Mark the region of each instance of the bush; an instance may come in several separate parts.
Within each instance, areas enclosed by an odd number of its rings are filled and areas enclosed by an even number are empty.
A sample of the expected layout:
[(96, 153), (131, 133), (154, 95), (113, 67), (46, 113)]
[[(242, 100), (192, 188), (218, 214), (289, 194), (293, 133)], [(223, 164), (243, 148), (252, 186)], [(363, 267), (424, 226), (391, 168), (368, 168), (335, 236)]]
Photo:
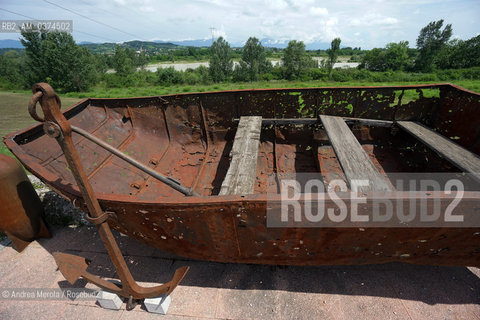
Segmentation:
[(440, 70), (436, 72), (437, 74), (438, 79), (442, 81), (446, 81), (455, 79), (455, 80), (463, 78), (460, 70), (448, 69), (450, 70)]
[(209, 69), (208, 67), (201, 65), (201, 66), (195, 69), (195, 73), (197, 73), (200, 77), (202, 85), (203, 84), (211, 84), (212, 82), (212, 80), (210, 76)]
[(194, 85), (199, 84), (202, 82), (201, 77), (198, 73), (192, 72), (184, 72), (183, 77), (184, 83), (188, 84), (189, 85)]
[(118, 75), (114, 73), (108, 73), (103, 75), (103, 79), (105, 82), (107, 88), (120, 88), (124, 86), (123, 77), (121, 77)]
[(334, 81), (340, 82), (344, 82), (352, 80), (352, 77), (351, 72), (345, 72), (349, 70), (341, 69), (334, 69), (331, 76)]
[(419, 75), (418, 79), (415, 80), (420, 81), (428, 82), (433, 81), (433, 82), (438, 81), (438, 78), (436, 74), (432, 73), (426, 73), (422, 74), (419, 74)]
[(21, 88), (21, 85), (17, 83), (13, 83), (4, 77), (2, 76), (0, 76), (0, 89), (4, 89), (9, 90)]
[(271, 73), (262, 73), (264, 74), (259, 74), (259, 79), (262, 81), (270, 81), (275, 79), (275, 76)]
[(244, 61), (240, 61), (240, 63), (236, 65), (234, 70), (233, 73), (233, 81), (236, 82), (245, 82), (250, 80), (250, 75), (249, 70), (247, 65)]
[(183, 75), (181, 71), (177, 71), (172, 67), (168, 67), (170, 68), (158, 68), (156, 74), (157, 72), (157, 83), (163, 85), (181, 84), (184, 82)]
[(473, 68), (463, 69), (462, 70), (462, 71), (464, 79), (475, 80), (476, 80), (480, 79), (480, 67), (471, 67)]
[(321, 68), (312, 68), (308, 70), (309, 77), (313, 80), (328, 80), (328, 70)]
[(476, 80), (480, 79), (480, 67), (471, 67), (473, 68), (459, 69), (455, 69), (437, 70), (436, 73), (438, 77), (438, 79), (442, 81), (461, 80), (465, 79), (472, 80)]
[(284, 79), (283, 76), (285, 72), (285, 68), (282, 66), (277, 66), (279, 65), (275, 66), (274, 66), (271, 72), (271, 73), (274, 77), (275, 80), (280, 80)]

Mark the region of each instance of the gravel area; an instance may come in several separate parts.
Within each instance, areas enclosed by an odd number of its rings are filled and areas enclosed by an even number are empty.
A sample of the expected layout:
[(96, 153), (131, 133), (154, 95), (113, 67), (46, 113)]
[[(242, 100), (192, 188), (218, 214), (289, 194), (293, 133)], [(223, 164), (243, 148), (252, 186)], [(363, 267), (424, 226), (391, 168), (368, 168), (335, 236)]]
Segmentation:
[(85, 213), (78, 208), (74, 207), (72, 203), (50, 189), (39, 179), (33, 175), (28, 175), (29, 180), (30, 180), (43, 203), (45, 215), (45, 219), (48, 225), (69, 226), (77, 226), (92, 225), (85, 217)]

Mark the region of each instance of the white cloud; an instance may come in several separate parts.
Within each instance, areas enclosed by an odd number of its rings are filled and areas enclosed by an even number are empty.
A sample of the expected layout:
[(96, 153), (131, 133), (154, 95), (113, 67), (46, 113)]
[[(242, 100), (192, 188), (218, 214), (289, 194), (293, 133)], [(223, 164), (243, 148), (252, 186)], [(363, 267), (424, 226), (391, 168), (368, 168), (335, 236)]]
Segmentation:
[(359, 18), (355, 18), (351, 20), (350, 24), (351, 26), (360, 27), (373, 26), (390, 25), (394, 25), (398, 23), (399, 21), (398, 19), (393, 17), (383, 16), (379, 14), (368, 14)]
[(324, 16), (328, 15), (328, 10), (326, 8), (316, 7), (311, 7), (310, 9), (310, 13), (315, 16)]
[(223, 37), (225, 39), (227, 39), (227, 34), (226, 34), (224, 26), (223, 25), (219, 28), (221, 29), (214, 29), (212, 30), (213, 36), (214, 38)]
[(336, 26), (338, 23), (338, 18), (336, 17), (331, 17), (333, 18), (329, 18), (326, 22), (326, 25), (330, 27)]
[(315, 2), (315, 0), (289, 0), (289, 3), (294, 7), (299, 9), (300, 8), (308, 7), (314, 4)]
[(137, 0), (139, 5), (139, 9), (140, 11), (149, 13), (157, 11), (156, 10), (156, 8), (155, 8), (153, 3), (152, 0)]
[(271, 8), (275, 10), (283, 10), (288, 8), (288, 4), (286, 1), (282, 0), (267, 0), (267, 5)]

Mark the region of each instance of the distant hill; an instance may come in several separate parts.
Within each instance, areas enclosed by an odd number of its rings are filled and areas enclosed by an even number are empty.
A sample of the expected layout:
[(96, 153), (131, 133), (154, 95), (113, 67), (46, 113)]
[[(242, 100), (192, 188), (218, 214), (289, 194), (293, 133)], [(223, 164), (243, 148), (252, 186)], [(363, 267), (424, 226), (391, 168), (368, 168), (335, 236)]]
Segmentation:
[(5, 39), (7, 40), (0, 40), (0, 48), (19, 48), (17, 49), (23, 48), (23, 46), (19, 40)]
[(10, 51), (14, 50), (12, 51), (17, 51), (19, 54), (24, 50), (23, 47), (21, 48), (0, 48), (0, 55), (4, 55), (6, 52)]
[[(153, 53), (161, 49), (170, 49), (178, 47), (178, 45), (168, 42), (163, 42), (157, 41), (153, 42), (141, 41), (134, 40), (136, 41), (131, 41), (125, 42), (119, 45), (130, 47), (135, 50), (144, 50)], [(115, 50), (113, 49), (119, 44), (115, 43), (94, 43), (85, 41), (84, 42), (77, 43), (81, 46), (83, 46), (89, 49), (95, 53), (111, 53)], [(20, 40), (7, 39), (5, 40), (0, 40), (0, 49), (10, 48), (13, 49), (23, 49), (23, 45), (21, 44)]]
[[(177, 41), (173, 41), (174, 44), (181, 46), (185, 46), (202, 47), (210, 47), (212, 43), (212, 40), (210, 39), (199, 39), (195, 40), (187, 40)], [(230, 44), (233, 46), (235, 45)]]
[(131, 41), (125, 42), (121, 44), (113, 43), (97, 43), (79, 44), (82, 46), (86, 47), (94, 53), (107, 54), (112, 54), (114, 51), (117, 45), (125, 46), (133, 49), (136, 51), (141, 50), (149, 54), (155, 54), (162, 50), (168, 49), (172, 49), (178, 47), (177, 45), (171, 43), (161, 42), (152, 42), (133, 40), (135, 41)]
[[(150, 54), (155, 54), (163, 50), (174, 49), (180, 47), (185, 47), (189, 46), (198, 47), (208, 47), (212, 44), (212, 39), (198, 39), (196, 40), (186, 40), (166, 42), (160, 40), (150, 41), (139, 41), (137, 40), (125, 42), (120, 45), (129, 47), (135, 50), (142, 50)], [(87, 48), (94, 53), (101, 53), (110, 54), (114, 52), (115, 46), (120, 44), (114, 43), (103, 43), (81, 42), (78, 44)], [(286, 48), (288, 44), (289, 40), (276, 40), (268, 38), (260, 39), (264, 47), (273, 48)], [(21, 40), (6, 39), (8, 40), (0, 40), (0, 49), (6, 48), (24, 49), (20, 41)], [(307, 50), (313, 50), (326, 49), (330, 47), (330, 43), (314, 42), (306, 45)], [(231, 47), (241, 47), (245, 44), (242, 42), (230, 42)]]
[(162, 48), (168, 48), (166, 49), (173, 48), (177, 47), (179, 46), (170, 42), (154, 41), (153, 42), (149, 41), (142, 41), (135, 40), (131, 41), (125, 42), (122, 44), (130, 47), (134, 49), (138, 49), (147, 47)]
[[(193, 40), (171, 41), (175, 44), (182, 46), (207, 47), (211, 46), (213, 40), (209, 39), (196, 39), (198, 40)], [(260, 40), (264, 47), (273, 48), (279, 48), (283, 49), (287, 47), (289, 40), (277, 40), (269, 38), (264, 38)], [(330, 43), (320, 42), (313, 42), (306, 45), (306, 50), (324, 50), (330, 48)], [(243, 47), (244, 42), (230, 42), (230, 47)]]
[[(268, 38), (264, 38), (260, 40), (261, 42), (264, 47), (275, 48), (279, 48), (283, 49), (287, 47), (290, 40), (277, 40)], [(324, 50), (329, 48), (330, 47), (330, 43), (316, 41), (311, 43), (306, 44), (306, 49), (309, 50)]]

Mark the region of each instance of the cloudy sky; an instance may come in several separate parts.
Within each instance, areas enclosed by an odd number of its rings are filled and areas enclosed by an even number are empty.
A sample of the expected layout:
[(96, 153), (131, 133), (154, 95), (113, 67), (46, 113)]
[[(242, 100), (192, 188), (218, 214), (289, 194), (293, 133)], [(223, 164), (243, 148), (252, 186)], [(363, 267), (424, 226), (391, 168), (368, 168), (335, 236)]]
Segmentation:
[[(333, 0), (169, 0), (25, 0), (0, 0), (0, 20), (33, 18), (38, 19), (56, 19), (73, 20), (73, 35), (76, 41), (109, 42), (121, 42), (134, 39), (147, 40), (170, 40), (203, 39), (211, 38), (213, 30), (215, 36), (223, 35), (231, 43), (242, 43), (250, 36), (282, 41), (291, 39), (302, 40), (306, 43), (329, 42), (335, 37), (342, 38), (342, 46), (361, 47), (365, 49), (376, 47), (383, 47), (386, 43), (408, 40), (413, 47), (420, 29), (431, 21), (442, 19), (453, 25), (454, 37), (467, 39), (480, 34), (480, 0), (352, 0), (343, 1)], [(0, 33), (0, 39), (16, 39), (19, 35), (8, 33)]]

